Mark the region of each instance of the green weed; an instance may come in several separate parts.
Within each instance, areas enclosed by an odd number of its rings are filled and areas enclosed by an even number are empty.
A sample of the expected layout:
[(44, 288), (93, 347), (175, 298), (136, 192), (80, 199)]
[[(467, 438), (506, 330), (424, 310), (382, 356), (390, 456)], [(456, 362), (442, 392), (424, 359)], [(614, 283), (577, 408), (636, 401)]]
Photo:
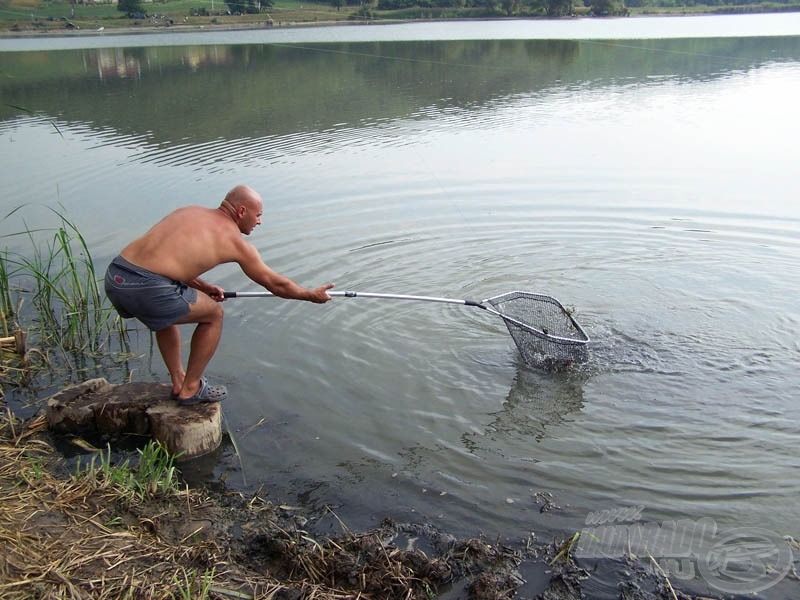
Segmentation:
[(214, 569), (201, 574), (194, 570), (187, 572), (184, 568), (180, 573), (175, 573), (173, 580), (173, 584), (179, 593), (182, 600), (204, 600), (211, 597), (212, 586), (214, 575)]
[(9, 321), (13, 318), (14, 311), (11, 299), (9, 283), (10, 283), (10, 278), (7, 270), (8, 266), (8, 253), (5, 249), (0, 252), (0, 332), (5, 337), (10, 335), (12, 329), (9, 325)]
[(28, 228), (24, 233), (30, 241), (31, 253), (27, 255), (5, 256), (5, 260), (15, 268), (15, 275), (32, 281), (32, 300), (38, 316), (40, 342), (46, 346), (55, 346), (70, 351), (90, 352), (99, 350), (101, 342), (110, 331), (109, 325), (111, 312), (109, 307), (104, 306), (94, 265), (85, 240), (75, 225), (62, 214), (54, 210), (61, 223), (52, 231), (52, 237), (43, 244), (37, 243), (36, 231)]
[[(61, 211), (48, 207), (58, 220), (54, 227), (32, 228), (23, 221), (23, 230), (1, 236), (5, 238), (22, 238), (27, 241), (28, 251), (10, 251), (7, 247), (0, 250), (0, 322), (5, 336), (10, 334), (12, 324), (28, 330), (31, 342), (38, 345), (45, 353), (53, 349), (61, 350), (64, 354), (97, 355), (104, 349), (112, 335), (116, 335), (123, 345), (127, 343), (124, 325), (106, 299), (86, 241), (76, 225)], [(16, 307), (12, 293), (18, 298), (18, 308), (22, 307), (24, 299), (29, 298), (32, 306), (24, 315)], [(24, 207), (18, 207), (6, 216), (4, 220), (19, 212)]]
[(86, 464), (78, 458), (73, 477), (92, 480), (102, 487), (113, 487), (125, 498), (130, 501), (141, 501), (155, 497), (176, 495), (180, 490), (180, 483), (177, 470), (173, 463), (176, 457), (172, 455), (158, 442), (151, 441), (138, 451), (140, 456), (137, 465), (132, 467), (128, 458), (118, 464), (113, 463), (110, 444), (106, 450), (95, 453)]

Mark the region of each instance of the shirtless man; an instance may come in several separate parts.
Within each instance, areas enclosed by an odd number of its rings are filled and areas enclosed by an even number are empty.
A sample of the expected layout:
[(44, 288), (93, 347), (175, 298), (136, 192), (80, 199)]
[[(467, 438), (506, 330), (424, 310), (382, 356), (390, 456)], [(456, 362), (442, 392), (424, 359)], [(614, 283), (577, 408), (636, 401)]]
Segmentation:
[[(274, 271), (264, 263), (255, 247), (242, 238), (242, 234), (249, 235), (260, 222), (264, 204), (258, 193), (250, 187), (241, 185), (231, 189), (217, 209), (194, 206), (180, 208), (165, 217), (141, 237), (126, 246), (108, 267), (105, 280), (106, 295), (124, 319), (135, 317), (156, 333), (157, 343), (172, 381), (172, 397), (184, 405), (223, 400), (228, 395), (224, 386), (208, 384), (202, 375), (216, 349), (221, 336), (223, 317), (223, 288), (200, 280), (200, 275), (222, 263), (236, 262), (250, 279), (279, 297), (324, 303), (331, 299), (327, 291), (334, 287), (332, 283), (309, 289)], [(178, 324), (197, 323), (192, 337), (188, 362), (184, 371), (181, 355), (181, 336)]]

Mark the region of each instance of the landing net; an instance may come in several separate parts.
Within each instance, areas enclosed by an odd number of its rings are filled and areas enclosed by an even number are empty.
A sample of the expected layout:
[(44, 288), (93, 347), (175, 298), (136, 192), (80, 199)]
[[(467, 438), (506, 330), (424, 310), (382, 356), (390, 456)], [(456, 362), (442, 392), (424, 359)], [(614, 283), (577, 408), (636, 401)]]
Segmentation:
[(530, 364), (539, 364), (549, 361), (570, 362), (583, 360), (585, 353), (585, 347), (589, 338), (582, 328), (571, 315), (555, 298), (530, 292), (514, 291), (487, 299), (484, 303), (492, 306), (504, 321), (515, 343), (526, 362)]

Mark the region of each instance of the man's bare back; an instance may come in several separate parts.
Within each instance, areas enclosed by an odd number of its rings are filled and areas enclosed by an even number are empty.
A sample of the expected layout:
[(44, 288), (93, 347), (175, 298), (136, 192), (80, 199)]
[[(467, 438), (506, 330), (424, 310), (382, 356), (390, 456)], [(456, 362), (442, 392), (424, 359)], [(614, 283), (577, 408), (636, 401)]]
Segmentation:
[(243, 242), (239, 229), (229, 216), (218, 209), (211, 209), (199, 206), (190, 206), (178, 209), (164, 218), (145, 234), (127, 246), (121, 253), (124, 258), (134, 264), (177, 281), (190, 282), (217, 265), (236, 261), (240, 256)]

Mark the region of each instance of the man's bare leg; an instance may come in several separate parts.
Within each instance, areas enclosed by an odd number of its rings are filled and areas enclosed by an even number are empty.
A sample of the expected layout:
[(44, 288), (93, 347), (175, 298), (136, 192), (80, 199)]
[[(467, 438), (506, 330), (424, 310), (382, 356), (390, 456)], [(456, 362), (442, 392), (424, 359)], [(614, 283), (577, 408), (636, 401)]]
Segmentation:
[(181, 348), (181, 334), (178, 325), (174, 324), (166, 328), (156, 332), (156, 338), (159, 349), (165, 364), (171, 377), (172, 389), (172, 393), (177, 395), (181, 391), (186, 373), (183, 367)]
[(190, 312), (175, 324), (198, 323), (192, 336), (188, 361), (178, 400), (192, 397), (199, 391), (201, 378), (205, 369), (216, 350), (221, 337), (223, 318), (223, 310), (221, 305), (202, 292), (198, 292), (196, 302), (191, 305)]

